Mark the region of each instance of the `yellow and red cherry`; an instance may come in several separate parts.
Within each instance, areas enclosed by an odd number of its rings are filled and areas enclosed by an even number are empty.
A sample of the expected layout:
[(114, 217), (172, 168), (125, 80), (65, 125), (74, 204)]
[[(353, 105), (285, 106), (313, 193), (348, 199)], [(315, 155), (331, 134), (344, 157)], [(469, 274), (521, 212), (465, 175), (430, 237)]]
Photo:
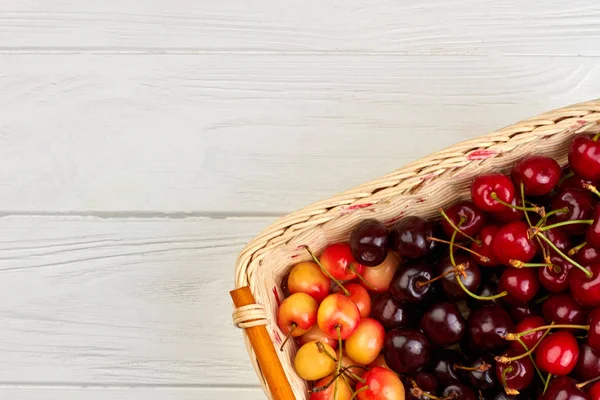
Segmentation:
[(345, 340), (345, 350), (349, 357), (361, 365), (367, 365), (373, 362), (380, 353), (383, 348), (385, 336), (385, 331), (383, 326), (377, 320), (370, 318), (363, 318), (359, 323), (355, 331)]
[(405, 389), (403, 383), (395, 373), (388, 369), (380, 367), (375, 367), (364, 374), (362, 378), (364, 382), (358, 382), (356, 386), (357, 400), (405, 400)]
[(325, 298), (318, 308), (317, 317), (317, 322), (320, 329), (332, 338), (345, 340), (352, 334), (358, 325), (360, 320), (360, 312), (356, 303), (346, 296), (340, 293), (334, 293)]
[[(348, 381), (340, 377), (335, 378), (335, 375), (330, 375), (316, 382), (313, 390), (310, 395), (309, 400), (352, 400), (353, 390)], [(326, 388), (322, 390), (314, 391), (318, 388)], [(337, 385), (337, 391), (335, 390)]]
[(316, 263), (312, 262), (303, 262), (296, 265), (291, 269), (287, 282), (290, 293), (304, 293), (309, 295), (312, 297), (319, 303), (328, 295), (331, 284), (331, 280), (324, 274)]
[(367, 367), (370, 369), (371, 369), (375, 367), (380, 367), (390, 369), (385, 360), (385, 355), (382, 353), (380, 353), (373, 362), (368, 365)]
[(335, 243), (330, 245), (324, 250), (319, 258), (320, 263), (327, 272), (335, 279), (343, 281), (351, 280), (357, 278), (360, 273), (361, 276), (365, 267), (357, 262), (352, 255), (351, 248), (348, 243)]
[[(343, 285), (349, 293), (349, 297), (358, 307), (361, 318), (368, 317), (371, 312), (371, 304), (372, 304), (370, 295), (364, 287), (356, 283), (351, 283)], [(342, 293), (340, 288), (338, 288), (333, 291), (337, 293)]]
[(300, 336), (296, 339), (299, 346), (302, 346), (307, 343), (313, 341), (319, 341), (329, 345), (334, 349), (338, 348), (339, 341), (329, 336), (319, 328), (316, 322), (308, 331)]
[(294, 337), (299, 337), (308, 331), (317, 321), (318, 304), (312, 297), (304, 293), (295, 293), (282, 302), (278, 310), (278, 326), (284, 334)]
[(294, 366), (295, 370), (300, 377), (308, 381), (315, 381), (323, 378), (333, 373), (336, 369), (335, 354), (335, 350), (328, 345), (317, 341), (313, 341), (307, 343), (298, 349), (294, 361)]
[(400, 259), (396, 253), (390, 251), (384, 261), (380, 264), (374, 267), (365, 268), (363, 271), (362, 276), (368, 285), (364, 284), (361, 280), (361, 285), (365, 286), (369, 290), (379, 293), (387, 292), (398, 268), (400, 263)]

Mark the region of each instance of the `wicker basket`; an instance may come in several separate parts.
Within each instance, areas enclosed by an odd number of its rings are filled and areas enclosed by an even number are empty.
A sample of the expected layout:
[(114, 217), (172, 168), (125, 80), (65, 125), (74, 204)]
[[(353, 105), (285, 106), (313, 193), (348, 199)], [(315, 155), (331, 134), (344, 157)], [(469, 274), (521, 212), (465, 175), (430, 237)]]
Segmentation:
[[(351, 229), (364, 218), (376, 218), (390, 225), (403, 216), (414, 215), (429, 218), (436, 216), (438, 209), (468, 198), (470, 183), (474, 176), (491, 171), (508, 171), (517, 160), (528, 154), (536, 153), (553, 157), (562, 165), (566, 164), (569, 139), (578, 132), (600, 132), (600, 99), (551, 111), (515, 124), (478, 138), (460, 143), (409, 164), (394, 172), (328, 199), (311, 205), (284, 217), (273, 224), (248, 243), (236, 260), (235, 287), (249, 286), (260, 308), (246, 318), (262, 318), (273, 343), (279, 348), (283, 336), (276, 323), (277, 307), (281, 297), (279, 286), (281, 279), (293, 264), (310, 259), (301, 245), (307, 245), (318, 253), (331, 243), (348, 239)], [(307, 384), (294, 372), (292, 360), (296, 349), (292, 340), (278, 356), (297, 399), (307, 399)], [(247, 348), (268, 398), (273, 399), (255, 357), (254, 352), (245, 334)], [(237, 326), (243, 318), (235, 313)]]

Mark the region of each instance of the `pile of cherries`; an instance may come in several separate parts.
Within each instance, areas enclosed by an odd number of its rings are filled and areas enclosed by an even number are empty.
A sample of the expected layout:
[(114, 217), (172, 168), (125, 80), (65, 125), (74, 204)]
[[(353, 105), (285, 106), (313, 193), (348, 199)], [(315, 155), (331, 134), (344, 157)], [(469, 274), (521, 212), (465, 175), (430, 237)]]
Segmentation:
[(295, 338), (299, 347), (294, 360), (295, 373), (310, 383), (310, 400), (452, 400), (497, 400), (520, 399), (545, 400), (600, 400), (600, 194), (595, 185), (600, 182), (600, 135), (581, 134), (572, 140), (569, 150), (569, 165), (563, 169), (550, 157), (531, 155), (515, 163), (509, 176), (496, 172), (475, 177), (471, 186), (471, 199), (439, 210), (440, 218), (432, 220), (406, 215), (389, 227), (380, 221), (368, 218), (353, 228), (349, 242), (331, 244), (318, 256), (305, 246), (313, 261), (296, 264), (282, 282), (282, 290), (286, 297), (278, 308), (278, 326), (288, 339)]

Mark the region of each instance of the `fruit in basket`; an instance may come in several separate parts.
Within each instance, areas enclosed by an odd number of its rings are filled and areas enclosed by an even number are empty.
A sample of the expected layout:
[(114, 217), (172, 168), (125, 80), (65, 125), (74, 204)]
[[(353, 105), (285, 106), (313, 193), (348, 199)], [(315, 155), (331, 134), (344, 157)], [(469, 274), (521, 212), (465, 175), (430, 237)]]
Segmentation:
[(405, 389), (403, 384), (397, 375), (388, 369), (379, 367), (374, 367), (363, 375), (364, 384), (363, 382), (358, 382), (356, 386), (357, 400), (405, 400)]
[(412, 303), (420, 302), (427, 298), (431, 293), (432, 287), (429, 283), (434, 277), (431, 267), (423, 263), (409, 265), (404, 268), (400, 269), (390, 284), (390, 294), (397, 300)]
[(527, 304), (536, 296), (540, 288), (540, 285), (536, 271), (531, 268), (523, 268), (519, 269), (515, 268), (507, 268), (500, 277), (498, 285), (498, 292), (507, 291), (508, 294), (504, 297), (505, 301), (511, 304)]
[(317, 321), (317, 314), (318, 306), (316, 301), (310, 296), (304, 293), (295, 293), (283, 301), (278, 310), (278, 325), (284, 334), (294, 337), (300, 336), (308, 331)]
[(358, 275), (363, 273), (364, 267), (356, 261), (352, 255), (350, 245), (346, 243), (336, 243), (327, 247), (323, 252), (319, 258), (320, 263), (328, 274), (338, 280), (345, 281), (355, 279)]
[(559, 164), (553, 158), (542, 156), (530, 156), (524, 158), (515, 164), (511, 171), (511, 177), (517, 188), (523, 182), (524, 190), (526, 195), (536, 196), (545, 195), (551, 192), (558, 183), (561, 176), (561, 169)]
[(385, 338), (385, 360), (389, 367), (394, 371), (400, 373), (410, 373), (417, 372), (429, 362), (431, 354), (430, 343), (424, 334), (416, 329), (397, 328), (388, 332)]
[(476, 347), (489, 351), (501, 350), (508, 346), (508, 342), (504, 339), (506, 334), (514, 331), (514, 324), (507, 312), (498, 305), (493, 305), (481, 308), (471, 313), (467, 321), (469, 337)]
[(600, 306), (600, 264), (584, 266), (587, 273), (580, 269), (573, 270), (570, 279), (570, 293), (576, 301), (580, 303), (583, 306), (595, 307)]
[(331, 281), (326, 275), (325, 276), (318, 265), (313, 262), (303, 262), (294, 266), (291, 270), (287, 280), (288, 289), (290, 293), (304, 293), (313, 297), (319, 304), (329, 293)]
[(361, 284), (371, 291), (378, 293), (388, 292), (390, 284), (400, 264), (400, 260), (396, 253), (389, 251), (387, 256), (383, 262), (377, 266), (365, 268), (362, 275), (364, 282), (360, 281)]
[[(496, 364), (496, 377), (504, 389), (505, 387), (505, 392), (510, 394), (527, 388), (533, 380), (535, 372), (532, 361), (527, 357), (523, 357), (505, 362), (498, 361)], [(508, 358), (515, 358), (524, 353), (520, 350), (511, 349), (504, 355)]]
[(595, 136), (588, 134), (582, 134), (573, 138), (569, 147), (568, 158), (570, 167), (575, 174), (584, 179), (594, 181), (600, 179), (600, 143)]
[(573, 371), (577, 363), (579, 356), (579, 346), (576, 339), (571, 332), (555, 332), (542, 340), (537, 350), (535, 362), (542, 371), (555, 375), (568, 375)]
[(334, 375), (330, 375), (316, 382), (314, 387), (326, 387), (325, 389), (311, 392), (309, 400), (352, 400), (353, 388), (348, 382), (343, 379), (336, 379)]
[(373, 300), (372, 306), (371, 317), (378, 321), (388, 330), (399, 327), (407, 327), (409, 325), (414, 313), (411, 312), (409, 304), (395, 300), (388, 292), (384, 294), (380, 295)]
[(445, 302), (441, 302), (433, 305), (422, 317), (420, 323), (420, 327), (431, 343), (436, 345), (446, 347), (458, 343), (466, 333), (466, 323), (458, 308), (454, 303)]
[(294, 368), (300, 377), (306, 380), (313, 381), (321, 379), (333, 373), (336, 368), (336, 363), (329, 355), (335, 355), (335, 350), (328, 345), (317, 341), (313, 341), (307, 343), (298, 349), (294, 361)]
[(461, 234), (456, 239), (461, 241), (468, 236), (475, 236), (480, 232), (484, 225), (485, 221), (485, 214), (480, 210), (471, 202), (462, 202), (452, 206), (444, 211), (446, 218), (442, 219), (441, 225), (445, 234), (449, 237), (452, 235), (456, 227)]
[(506, 266), (510, 266), (512, 260), (520, 261), (526, 263), (532, 260), (538, 249), (538, 245), (534, 242), (530, 236), (529, 226), (524, 221), (513, 221), (501, 227), (494, 237), (491, 244), (492, 250), (497, 260), (502, 264)]
[(382, 325), (374, 319), (368, 318), (363, 318), (359, 323), (357, 327), (351, 335), (345, 340), (345, 349), (349, 357), (356, 361), (359, 365), (367, 365), (373, 362), (382, 350), (385, 337), (385, 331)]
[[(357, 306), (361, 317), (368, 317), (371, 312), (372, 302), (369, 294), (366, 289), (362, 286), (356, 283), (350, 283), (344, 285), (345, 289), (349, 292), (348, 298), (350, 298)], [(336, 294), (341, 292), (341, 288), (337, 288), (333, 290)]]
[(392, 229), (390, 235), (390, 242), (392, 250), (396, 251), (402, 258), (413, 259), (417, 259), (425, 256), (429, 251), (431, 247), (431, 238), (433, 234), (433, 230), (432, 226), (429, 222), (422, 218), (414, 216), (409, 216), (398, 221)]
[(380, 221), (372, 219), (366, 219), (356, 226), (351, 234), (349, 241), (353, 257), (360, 263), (365, 266), (370, 267), (376, 266), (382, 263), (387, 256), (388, 250), (388, 231), (385, 225)]
[(320, 329), (332, 338), (345, 340), (352, 334), (358, 325), (360, 320), (360, 313), (356, 304), (348, 297), (340, 293), (334, 293), (325, 298), (318, 308), (317, 318), (317, 322)]
[(473, 202), (480, 210), (488, 212), (501, 212), (506, 208), (505, 204), (510, 204), (515, 197), (515, 188), (513, 182), (505, 175), (498, 173), (488, 173), (490, 174), (481, 175), (475, 178), (471, 186), (471, 196)]

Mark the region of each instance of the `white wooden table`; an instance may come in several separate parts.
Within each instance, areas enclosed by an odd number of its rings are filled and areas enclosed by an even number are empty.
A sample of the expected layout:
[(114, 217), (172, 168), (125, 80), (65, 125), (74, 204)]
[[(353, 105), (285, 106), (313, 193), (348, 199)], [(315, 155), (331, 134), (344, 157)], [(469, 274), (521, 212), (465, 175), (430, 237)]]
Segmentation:
[(237, 329), (230, 322), (234, 259), (244, 244), (275, 218), (390, 171), (431, 152), (556, 107), (600, 97), (600, 3), (596, 0), (465, 0), (412, 2), (395, 0), (101, 0), (0, 0), (0, 398), (14, 400), (197, 400), (264, 400)]

